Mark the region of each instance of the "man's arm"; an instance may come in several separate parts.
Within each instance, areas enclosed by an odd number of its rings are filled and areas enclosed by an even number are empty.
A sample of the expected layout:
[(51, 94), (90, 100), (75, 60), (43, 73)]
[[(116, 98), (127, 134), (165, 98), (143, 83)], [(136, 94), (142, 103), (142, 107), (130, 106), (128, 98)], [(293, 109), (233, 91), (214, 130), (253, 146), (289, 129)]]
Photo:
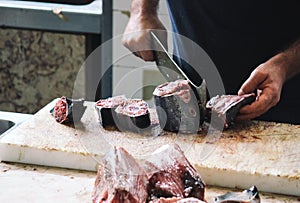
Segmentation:
[(157, 11), (159, 2), (159, 0), (132, 0), (131, 7), (131, 14), (142, 17), (145, 16), (155, 16), (157, 15)]
[(289, 48), (282, 52), (276, 55), (264, 63), (260, 65), (253, 71), (248, 79), (244, 83), (241, 87), (238, 93), (240, 95), (253, 92), (259, 90), (259, 95), (256, 101), (250, 105), (245, 107), (240, 110), (240, 114), (238, 119), (242, 120), (251, 119), (260, 116), (274, 106), (279, 102), (282, 88), (284, 82), (291, 78), (300, 72), (300, 39), (299, 39), (289, 47)]
[(286, 71), (286, 80), (291, 78), (297, 74), (300, 73), (300, 39), (297, 40), (297, 41), (290, 46), (287, 50), (282, 53), (285, 58), (287, 70)]
[[(157, 13), (158, 5), (160, 0), (132, 0), (131, 7), (131, 13), (129, 21), (125, 29), (124, 34), (122, 40), (122, 44), (130, 50), (137, 56), (145, 60), (146, 61), (150, 61), (154, 60), (153, 53), (151, 49), (151, 41), (150, 30), (165, 30), (165, 28), (159, 19)], [(167, 42), (166, 38), (167, 38), (166, 32), (158, 32), (160, 39), (166, 43)]]

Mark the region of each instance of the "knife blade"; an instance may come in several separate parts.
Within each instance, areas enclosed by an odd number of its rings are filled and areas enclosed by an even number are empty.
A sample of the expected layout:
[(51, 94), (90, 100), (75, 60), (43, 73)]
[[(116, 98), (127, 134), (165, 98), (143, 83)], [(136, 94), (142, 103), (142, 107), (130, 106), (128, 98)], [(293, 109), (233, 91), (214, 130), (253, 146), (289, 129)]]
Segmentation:
[(201, 98), (201, 101), (202, 105), (206, 104), (207, 97), (206, 92), (206, 83), (204, 79), (203, 80), (201, 85), (199, 86), (195, 85), (182, 70), (174, 60), (157, 36), (154, 32), (151, 32), (152, 40), (152, 47), (154, 55), (155, 62), (159, 70), (168, 82), (173, 81), (180, 79), (185, 79), (189, 81), (191, 85), (195, 87), (197, 91)]
[(153, 40), (153, 49), (155, 61), (158, 68), (167, 81), (174, 81), (180, 79), (184, 79), (189, 80), (191, 84), (195, 87), (197, 87), (188, 77), (181, 69), (173, 59), (157, 36), (154, 32), (151, 32), (151, 33)]

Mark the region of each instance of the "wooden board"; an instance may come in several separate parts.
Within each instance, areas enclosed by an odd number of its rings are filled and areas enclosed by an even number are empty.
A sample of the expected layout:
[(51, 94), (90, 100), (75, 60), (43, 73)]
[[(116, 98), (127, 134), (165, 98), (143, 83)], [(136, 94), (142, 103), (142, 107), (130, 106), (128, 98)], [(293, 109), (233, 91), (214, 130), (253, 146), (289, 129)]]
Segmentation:
[(50, 114), (50, 109), (55, 105), (55, 100), (42, 109), (31, 118), (3, 136), (0, 140), (0, 160), (8, 161), (78, 169), (90, 170), (95, 171), (98, 164), (101, 164), (103, 156), (114, 146), (122, 146), (138, 159), (143, 160), (161, 146), (167, 144), (177, 143), (185, 153), (187, 157), (200, 173), (204, 181), (208, 184), (229, 187), (248, 188), (252, 185), (256, 185), (260, 191), (293, 195), (300, 195), (300, 126), (256, 121), (234, 125), (232, 129), (219, 133), (209, 128), (204, 129), (196, 135), (181, 135), (173, 133), (163, 133), (159, 136), (137, 134), (128, 132), (108, 131), (100, 127), (97, 113), (92, 102), (85, 103), (88, 107), (80, 123), (74, 127), (58, 124)]

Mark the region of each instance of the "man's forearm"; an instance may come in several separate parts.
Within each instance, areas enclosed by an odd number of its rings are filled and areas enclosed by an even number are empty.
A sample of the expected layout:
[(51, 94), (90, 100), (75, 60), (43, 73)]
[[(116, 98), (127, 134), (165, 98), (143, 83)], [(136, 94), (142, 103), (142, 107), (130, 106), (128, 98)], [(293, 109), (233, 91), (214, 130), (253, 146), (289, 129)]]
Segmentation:
[(157, 13), (159, 2), (159, 0), (132, 0), (131, 7), (131, 14), (127, 26), (126, 26), (122, 40), (122, 44), (126, 47), (136, 55), (146, 61), (153, 61), (154, 57), (152, 49), (152, 41), (150, 33), (151, 30), (160, 30), (161, 32), (158, 32), (163, 43), (167, 44), (167, 36), (166, 32), (163, 32), (165, 28), (158, 17)]
[(286, 80), (287, 80), (300, 73), (300, 38), (295, 42), (291, 45), (291, 46), (281, 53), (278, 55), (281, 55), (285, 61), (287, 69), (286, 70)]
[(136, 15), (142, 16), (147, 15), (157, 15), (158, 6), (159, 2), (159, 0), (132, 0), (131, 7), (131, 14)]

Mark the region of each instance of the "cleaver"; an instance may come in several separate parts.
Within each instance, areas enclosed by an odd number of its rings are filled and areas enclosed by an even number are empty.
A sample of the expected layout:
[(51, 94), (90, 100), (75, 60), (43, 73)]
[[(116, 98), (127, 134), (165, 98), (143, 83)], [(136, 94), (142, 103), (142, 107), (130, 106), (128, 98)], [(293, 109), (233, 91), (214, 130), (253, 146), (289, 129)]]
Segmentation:
[(182, 70), (174, 60), (171, 55), (168, 52), (158, 37), (154, 32), (150, 32), (152, 37), (152, 47), (156, 64), (157, 67), (166, 80), (170, 82), (170, 81), (174, 81), (180, 79), (188, 80), (193, 87), (195, 88), (199, 95), (200, 96), (202, 105), (206, 104), (207, 97), (206, 92), (206, 83), (204, 79), (203, 80), (202, 84), (199, 86), (195, 85)]

